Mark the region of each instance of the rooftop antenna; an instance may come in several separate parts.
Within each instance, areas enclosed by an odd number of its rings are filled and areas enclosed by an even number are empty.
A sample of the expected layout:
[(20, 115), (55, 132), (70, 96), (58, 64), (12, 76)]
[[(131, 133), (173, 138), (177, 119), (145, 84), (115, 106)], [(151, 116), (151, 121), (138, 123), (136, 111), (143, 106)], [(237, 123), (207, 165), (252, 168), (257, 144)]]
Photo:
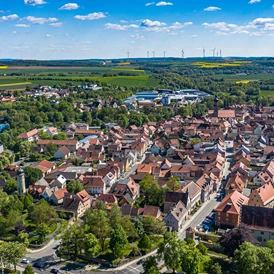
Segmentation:
[(215, 56), (215, 52), (216, 48), (215, 48), (212, 50), (213, 54), (213, 59)]
[(164, 51), (164, 59), (166, 56), (166, 51)]
[(155, 58), (155, 51), (153, 51), (152, 54), (153, 54), (153, 58)]
[(184, 50), (182, 50), (182, 58), (184, 58)]
[(149, 51), (147, 51), (147, 58), (149, 58)]
[(203, 46), (203, 58), (205, 58), (205, 48)]
[(129, 56), (130, 54), (128, 50), (127, 55), (128, 60), (129, 58)]

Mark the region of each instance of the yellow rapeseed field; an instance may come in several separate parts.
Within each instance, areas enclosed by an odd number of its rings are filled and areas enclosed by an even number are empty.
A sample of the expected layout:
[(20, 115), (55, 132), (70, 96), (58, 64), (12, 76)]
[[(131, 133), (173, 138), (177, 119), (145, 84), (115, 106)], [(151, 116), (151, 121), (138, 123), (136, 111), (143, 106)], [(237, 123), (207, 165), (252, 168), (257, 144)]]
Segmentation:
[(243, 80), (239, 81), (236, 81), (236, 84), (248, 84), (250, 82), (247, 80)]
[(0, 66), (0, 69), (7, 69), (9, 67), (7, 66)]

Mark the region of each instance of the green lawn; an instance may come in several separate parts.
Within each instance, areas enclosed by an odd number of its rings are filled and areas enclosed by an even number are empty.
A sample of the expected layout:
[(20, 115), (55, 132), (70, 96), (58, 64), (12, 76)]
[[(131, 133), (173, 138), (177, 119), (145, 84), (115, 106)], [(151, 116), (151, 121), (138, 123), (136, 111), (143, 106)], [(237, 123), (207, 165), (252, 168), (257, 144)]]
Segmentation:
[(261, 89), (260, 96), (265, 97), (270, 96), (274, 96), (274, 90), (262, 90)]

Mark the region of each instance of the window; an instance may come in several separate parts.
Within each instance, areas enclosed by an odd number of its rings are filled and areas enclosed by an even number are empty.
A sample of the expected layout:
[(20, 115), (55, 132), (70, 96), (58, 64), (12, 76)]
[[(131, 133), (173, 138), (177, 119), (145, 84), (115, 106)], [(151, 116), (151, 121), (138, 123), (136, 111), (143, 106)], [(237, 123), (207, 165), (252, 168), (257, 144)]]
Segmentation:
[(218, 215), (220, 215), (220, 212), (218, 212)]
[(220, 221), (220, 217), (218, 217), (218, 221)]
[(228, 215), (230, 214), (226, 214), (226, 217), (230, 216)]
[(259, 241), (262, 241), (262, 237), (257, 237), (258, 242)]
[(229, 221), (227, 217), (226, 220), (227, 223)]
[(261, 235), (264, 235), (264, 232), (261, 232)]

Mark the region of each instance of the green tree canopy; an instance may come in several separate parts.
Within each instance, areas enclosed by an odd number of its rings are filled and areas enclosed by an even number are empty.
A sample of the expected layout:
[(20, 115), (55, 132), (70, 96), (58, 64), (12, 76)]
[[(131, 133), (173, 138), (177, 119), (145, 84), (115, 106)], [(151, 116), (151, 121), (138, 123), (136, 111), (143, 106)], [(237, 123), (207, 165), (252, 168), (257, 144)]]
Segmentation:
[(37, 168), (27, 167), (24, 168), (24, 173), (25, 177), (26, 187), (29, 187), (27, 186), (32, 185), (43, 177), (43, 174), (41, 170)]
[(67, 185), (66, 187), (68, 192), (74, 194), (75, 194), (83, 190), (84, 189), (82, 183), (78, 180), (71, 180)]

